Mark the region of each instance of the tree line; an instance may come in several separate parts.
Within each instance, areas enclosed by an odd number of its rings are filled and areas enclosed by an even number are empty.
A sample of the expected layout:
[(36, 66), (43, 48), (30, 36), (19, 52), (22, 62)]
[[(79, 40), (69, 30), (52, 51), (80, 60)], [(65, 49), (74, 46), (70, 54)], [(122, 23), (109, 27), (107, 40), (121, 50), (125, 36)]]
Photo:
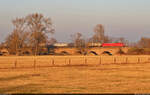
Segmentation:
[(53, 26), (52, 23), (51, 19), (49, 18), (44, 17), (43, 14), (40, 14), (36, 13), (34, 14), (30, 14), (25, 17), (19, 18), (17, 18), (12, 21), (13, 25), (14, 28), (12, 33), (7, 37), (5, 42), (4, 42), (6, 46), (11, 54), (15, 54), (18, 55), (19, 50), (21, 50), (27, 47), (31, 47), (32, 48), (32, 52), (36, 55), (38, 55), (41, 48), (40, 49), (40, 44), (46, 43), (48, 39), (48, 34), (53, 34), (55, 31)]
[[(11, 54), (13, 54), (18, 55), (19, 51), (20, 51), (26, 48), (30, 47), (33, 54), (35, 55), (39, 55), (40, 51), (42, 51), (42, 47), (40, 46), (44, 46), (46, 43), (53, 44), (57, 42), (58, 41), (54, 38), (49, 38), (49, 35), (53, 35), (55, 32), (55, 30), (52, 21), (49, 17), (46, 17), (42, 14), (37, 13), (33, 13), (21, 18), (17, 18), (13, 20), (12, 21), (13, 26), (13, 30), (7, 37), (4, 43), (1, 43), (0, 48), (4, 46), (8, 49)], [(105, 32), (104, 27), (102, 24), (98, 24), (94, 29), (94, 34), (91, 38), (87, 39), (84, 38), (82, 34), (83, 33), (78, 32), (70, 36), (72, 39), (72, 45), (75, 47), (80, 49), (87, 48), (89, 42), (90, 43), (105, 43), (120, 42), (133, 47), (148, 48), (150, 48), (150, 38), (148, 38), (142, 37), (141, 40), (135, 43), (130, 43), (124, 38), (123, 37), (117, 38), (110, 37), (105, 35)]]

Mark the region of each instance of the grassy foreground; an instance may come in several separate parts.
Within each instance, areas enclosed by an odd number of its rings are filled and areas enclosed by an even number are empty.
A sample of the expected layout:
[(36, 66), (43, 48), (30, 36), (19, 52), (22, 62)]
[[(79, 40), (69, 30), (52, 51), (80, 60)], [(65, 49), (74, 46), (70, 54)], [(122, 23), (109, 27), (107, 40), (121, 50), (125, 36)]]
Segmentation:
[(0, 69), (0, 93), (150, 93), (150, 64), (146, 63), (148, 64), (122, 64), (124, 65), (118, 64), (103, 65), (88, 67), (90, 66), (78, 66), (58, 67), (54, 67), (30, 69)]

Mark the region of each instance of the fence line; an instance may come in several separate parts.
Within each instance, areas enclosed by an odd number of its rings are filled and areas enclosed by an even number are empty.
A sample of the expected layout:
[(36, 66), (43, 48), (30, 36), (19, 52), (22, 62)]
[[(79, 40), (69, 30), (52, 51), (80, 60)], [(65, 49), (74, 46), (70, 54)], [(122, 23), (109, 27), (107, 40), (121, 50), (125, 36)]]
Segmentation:
[(7, 57), (0, 57), (0, 68), (11, 68), (28, 67), (35, 67), (33, 68), (44, 66), (58, 66), (75, 65), (93, 65), (108, 64), (131, 63), (150, 63), (150, 56), (19, 56), (9, 57), (5, 56)]

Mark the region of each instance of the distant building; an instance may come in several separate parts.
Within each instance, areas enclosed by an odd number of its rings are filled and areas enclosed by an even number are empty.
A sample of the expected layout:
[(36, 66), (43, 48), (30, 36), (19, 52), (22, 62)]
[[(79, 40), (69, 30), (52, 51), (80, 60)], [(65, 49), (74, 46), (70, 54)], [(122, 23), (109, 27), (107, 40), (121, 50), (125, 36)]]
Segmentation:
[(52, 45), (55, 47), (68, 47), (68, 44), (66, 43), (56, 43)]

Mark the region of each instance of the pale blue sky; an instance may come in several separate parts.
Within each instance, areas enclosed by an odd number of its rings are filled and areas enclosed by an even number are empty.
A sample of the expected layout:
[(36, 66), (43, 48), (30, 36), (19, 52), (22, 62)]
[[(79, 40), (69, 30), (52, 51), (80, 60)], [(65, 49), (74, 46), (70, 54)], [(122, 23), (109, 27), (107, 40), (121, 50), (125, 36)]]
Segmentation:
[(18, 17), (26, 16), (28, 14), (37, 12), (40, 13), (44, 14), (46, 16), (51, 18), (53, 22), (56, 29), (56, 32), (54, 36), (60, 42), (70, 41), (70, 35), (74, 33), (79, 32), (83, 33), (83, 35), (87, 37), (91, 37), (93, 34), (93, 29), (96, 24), (103, 24), (105, 28), (106, 35), (117, 37), (124, 37), (129, 40), (131, 41), (135, 41), (139, 40), (141, 36), (143, 36), (150, 37), (150, 0), (0, 0), (0, 42), (4, 40), (5, 38), (13, 29), (11, 21), (15, 18)]

